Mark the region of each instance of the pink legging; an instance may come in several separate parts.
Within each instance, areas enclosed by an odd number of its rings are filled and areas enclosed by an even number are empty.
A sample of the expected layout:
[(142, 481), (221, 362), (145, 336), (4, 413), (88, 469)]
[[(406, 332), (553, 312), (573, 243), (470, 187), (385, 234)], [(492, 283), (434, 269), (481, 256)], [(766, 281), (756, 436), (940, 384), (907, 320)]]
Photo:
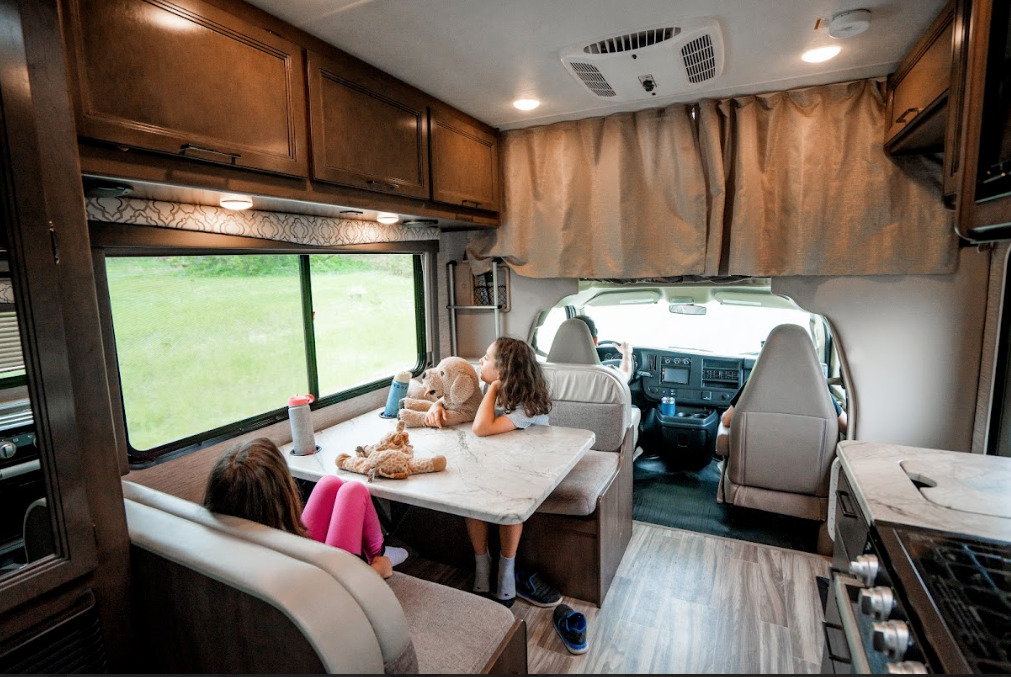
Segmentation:
[(370, 493), (364, 484), (354, 481), (345, 482), (336, 476), (329, 475), (322, 478), (313, 489), (302, 514), (302, 521), (309, 531), (311, 538), (359, 556), (364, 555), (369, 562), (378, 555), (382, 554), (384, 541), (377, 513), (371, 501)]

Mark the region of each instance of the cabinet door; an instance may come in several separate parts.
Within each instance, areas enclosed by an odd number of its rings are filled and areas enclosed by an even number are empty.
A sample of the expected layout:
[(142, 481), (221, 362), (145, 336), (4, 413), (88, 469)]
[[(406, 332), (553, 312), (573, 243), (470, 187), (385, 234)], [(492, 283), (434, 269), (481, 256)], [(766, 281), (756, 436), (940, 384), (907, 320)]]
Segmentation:
[(426, 115), (427, 99), (419, 92), (349, 57), (326, 57), (310, 52), (308, 56), (312, 169), (313, 179), (377, 191), (413, 197), (428, 198), (428, 133)]
[(499, 211), (499, 181), (498, 138), (494, 130), (485, 127), (447, 109), (434, 106), (431, 110), (432, 176), (432, 198), (436, 201), (494, 211)]
[(307, 175), (303, 56), (300, 47), (200, 0), (68, 0), (68, 44), (79, 135), (126, 146), (184, 155), (202, 160), (299, 176)]
[(885, 146), (890, 153), (942, 151), (946, 124), (945, 110), (951, 74), (952, 54), (952, 29), (953, 6), (949, 4), (889, 81), (890, 92)]

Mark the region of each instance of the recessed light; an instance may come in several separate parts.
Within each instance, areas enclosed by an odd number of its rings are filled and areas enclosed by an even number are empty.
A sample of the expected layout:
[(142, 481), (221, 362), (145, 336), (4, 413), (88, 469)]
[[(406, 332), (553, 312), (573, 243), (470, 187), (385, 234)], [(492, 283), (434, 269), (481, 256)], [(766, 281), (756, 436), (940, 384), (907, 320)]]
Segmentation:
[(388, 213), (377, 213), (376, 219), (379, 223), (388, 224), (392, 224), (398, 222), (399, 218), (397, 215)]
[(221, 207), (233, 210), (243, 210), (252, 207), (253, 203), (252, 198), (248, 196), (236, 195), (228, 195), (220, 197), (220, 205)]
[(527, 111), (535, 109), (540, 105), (540, 101), (536, 99), (524, 98), (522, 99), (518, 99), (513, 102), (513, 106), (518, 109), (523, 111)]
[(802, 58), (805, 62), (814, 63), (824, 62), (838, 55), (842, 48), (837, 45), (829, 45), (811, 49), (803, 53)]

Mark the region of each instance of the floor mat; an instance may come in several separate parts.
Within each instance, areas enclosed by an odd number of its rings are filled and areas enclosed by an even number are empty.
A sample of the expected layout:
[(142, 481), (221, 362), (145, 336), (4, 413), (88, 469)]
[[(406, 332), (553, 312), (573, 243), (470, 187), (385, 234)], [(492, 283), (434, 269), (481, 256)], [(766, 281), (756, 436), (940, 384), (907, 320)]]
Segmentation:
[(715, 460), (701, 470), (686, 470), (673, 468), (659, 456), (639, 456), (634, 463), (633, 518), (639, 521), (813, 553), (817, 552), (819, 522), (717, 503), (716, 496), (720, 472)]

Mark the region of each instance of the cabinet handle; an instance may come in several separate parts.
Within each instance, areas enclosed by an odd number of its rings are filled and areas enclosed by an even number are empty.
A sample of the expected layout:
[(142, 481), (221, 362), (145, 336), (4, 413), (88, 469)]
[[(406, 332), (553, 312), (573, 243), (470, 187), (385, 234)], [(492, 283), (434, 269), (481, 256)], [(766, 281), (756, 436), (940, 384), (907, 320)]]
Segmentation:
[(844, 516), (852, 518), (858, 517), (850, 501), (850, 497), (848, 493), (838, 492), (838, 503), (841, 511)]
[(479, 201), (466, 199), (460, 201), (462, 206), (472, 205), (477, 208), (481, 206), (483, 203)]
[(385, 182), (377, 181), (369, 178), (366, 182), (370, 187), (376, 188), (377, 187), (389, 191), (396, 191), (400, 188), (396, 184)]
[(213, 149), (190, 144), (184, 144), (180, 147), (179, 154), (184, 155), (189, 151), (194, 151), (227, 157), (231, 159), (231, 163), (234, 164), (237, 160), (241, 158), (241, 154), (224, 152)]
[(897, 124), (901, 123), (905, 123), (909, 120), (906, 119), (908, 115), (912, 114), (914, 115), (918, 113), (920, 109), (915, 107), (910, 107), (903, 112), (895, 121)]

